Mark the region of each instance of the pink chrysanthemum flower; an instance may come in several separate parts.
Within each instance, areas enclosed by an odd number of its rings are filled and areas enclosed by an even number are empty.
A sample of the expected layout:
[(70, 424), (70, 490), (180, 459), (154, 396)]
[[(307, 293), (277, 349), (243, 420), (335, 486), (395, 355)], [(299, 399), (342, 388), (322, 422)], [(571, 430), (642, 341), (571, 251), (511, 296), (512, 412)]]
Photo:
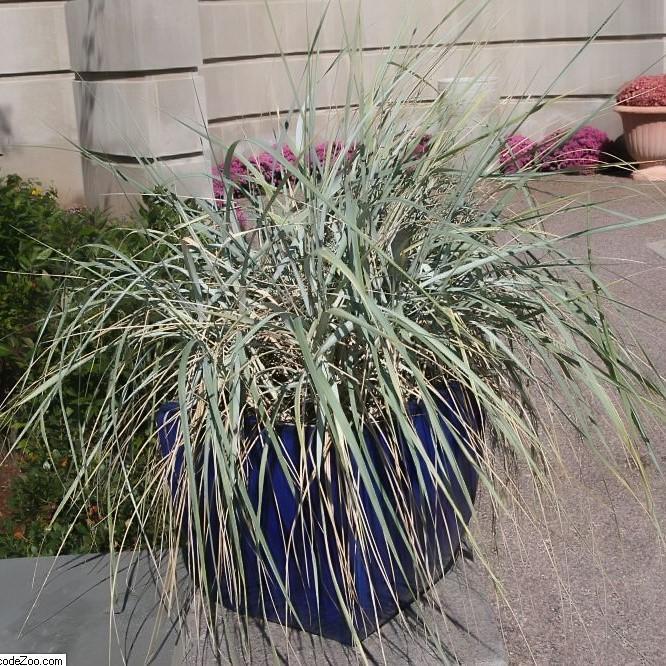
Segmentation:
[(295, 164), (297, 161), (297, 157), (296, 155), (289, 146), (286, 145), (282, 147), (281, 153), (283, 157), (291, 164)]
[[(239, 184), (243, 181), (247, 174), (247, 168), (242, 160), (237, 157), (233, 157), (229, 165), (229, 176), (232, 181)], [(226, 163), (222, 162), (216, 166), (214, 170), (214, 174), (221, 177), (224, 174)]]
[(337, 160), (340, 155), (346, 151), (346, 158), (351, 161), (355, 156), (358, 149), (355, 143), (347, 148), (345, 143), (338, 140), (329, 142), (321, 142), (315, 146), (314, 153), (316, 160), (319, 165), (325, 164), (329, 156), (331, 162)]
[(245, 164), (238, 158), (234, 157), (231, 161), (229, 170), (230, 172), (230, 176), (232, 181), (239, 184), (243, 182), (243, 181), (247, 175), (247, 168)]
[(509, 174), (513, 174), (524, 169), (534, 162), (536, 147), (536, 143), (523, 135), (516, 134), (508, 137), (505, 141), (505, 147), (500, 154), (499, 158), (500, 162), (500, 167), (503, 172)]
[(261, 174), (266, 181), (271, 182), (273, 179), (278, 168), (278, 162), (269, 152), (263, 152), (256, 155), (252, 156), (249, 161)]
[(537, 157), (541, 169), (547, 171), (558, 171), (563, 170), (584, 173), (592, 173), (603, 161), (604, 154), (608, 149), (610, 140), (607, 134), (601, 130), (590, 126), (584, 126), (567, 138), (563, 131), (555, 132), (548, 136), (539, 144)]
[(617, 96), (617, 102), (621, 105), (647, 107), (662, 106), (666, 106), (666, 74), (661, 75), (641, 76), (624, 85), (619, 92)]
[(324, 164), (330, 154), (331, 161), (335, 161), (344, 150), (344, 144), (339, 141), (333, 141), (331, 142), (323, 142), (318, 144), (315, 148), (315, 154), (320, 164)]
[[(250, 162), (259, 170), (263, 178), (269, 183), (275, 184), (283, 178), (285, 173), (284, 162), (275, 158), (270, 152), (263, 152), (250, 158)], [(281, 153), (285, 161), (294, 164), (298, 161), (294, 152), (287, 146), (282, 146)], [(277, 151), (277, 145), (273, 147)]]
[(429, 134), (425, 134), (420, 140), (413, 152), (412, 157), (417, 159), (423, 157), (427, 153), (430, 148), (432, 141), (432, 136)]
[[(224, 201), (226, 194), (226, 189), (223, 180), (223, 175), (225, 171), (225, 163), (219, 163), (213, 170), (213, 190), (215, 199), (219, 201)], [(232, 182), (238, 185), (242, 185), (245, 181), (247, 177), (247, 168), (243, 162), (235, 156), (231, 161), (229, 167), (229, 176)], [(238, 193), (234, 188), (234, 196)]]

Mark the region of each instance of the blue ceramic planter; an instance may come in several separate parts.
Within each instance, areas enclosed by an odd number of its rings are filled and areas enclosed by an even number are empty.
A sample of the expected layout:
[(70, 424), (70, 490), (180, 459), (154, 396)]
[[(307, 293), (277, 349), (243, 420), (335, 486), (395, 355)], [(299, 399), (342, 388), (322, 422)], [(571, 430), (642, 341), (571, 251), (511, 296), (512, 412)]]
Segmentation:
[[(351, 609), (354, 628), (361, 641), (411, 602), (423, 589), (443, 575), (460, 547), (459, 525), (448, 493), (466, 522), (470, 519), (477, 483), (477, 473), (453, 435), (448, 436), (448, 448), (437, 445), (422, 405), (414, 401), (407, 409), (424, 448), (419, 460), (407, 445), (398, 443), (399, 456), (391, 455), (385, 439), (380, 432), (365, 432), (365, 454), (376, 475), (371, 488), (379, 497), (380, 512), (372, 505), (367, 488), (361, 483), (361, 498), (375, 545), (370, 552), (357, 541), (337, 479), (334, 455), (325, 479), (312, 480), (304, 497), (293, 495), (285, 472), (284, 461), (298, 469), (301, 464), (301, 450), (295, 426), (286, 423), (276, 428), (282, 447), (283, 462), (250, 418), (245, 421), (246, 432), (253, 444), (244, 465), (250, 502), (258, 514), (274, 568), (239, 513), (236, 518), (241, 544), (240, 560), (235, 566), (245, 570), (245, 588), (242, 595), (235, 593), (222, 573), (214, 580), (204, 581), (218, 602), (227, 608), (351, 644), (354, 636), (342, 609)], [(157, 415), (161, 452), (165, 456), (176, 450), (171, 492), (176, 496), (183, 467), (183, 448), (179, 438), (179, 408), (177, 402), (163, 405)], [(205, 540), (207, 571), (218, 571), (220, 513), (210, 493), (200, 490), (199, 511), (210, 527), (210, 537)], [(394, 510), (399, 507), (410, 516), (412, 541), (417, 540), (427, 571), (416, 565)], [(213, 462), (202, 457), (197, 463), (198, 487), (207, 473), (209, 488), (216, 481)], [(444, 404), (439, 405), (443, 429), (447, 421), (459, 430), (458, 416)], [(351, 587), (344, 583), (343, 572), (353, 571), (353, 596), (341, 603), (339, 596)], [(440, 477), (448, 480), (447, 492), (436, 486), (427, 467), (434, 464)], [(478, 425), (478, 416), (467, 410), (474, 425)], [(328, 511), (319, 500), (322, 494), (328, 499)], [(451, 397), (461, 400), (460, 391), (451, 390)], [(340, 553), (337, 538), (345, 545), (346, 553)], [(260, 467), (264, 466), (263, 489), (260, 485)], [(305, 437), (315, 435), (310, 427)], [(343, 558), (349, 563), (343, 570)]]

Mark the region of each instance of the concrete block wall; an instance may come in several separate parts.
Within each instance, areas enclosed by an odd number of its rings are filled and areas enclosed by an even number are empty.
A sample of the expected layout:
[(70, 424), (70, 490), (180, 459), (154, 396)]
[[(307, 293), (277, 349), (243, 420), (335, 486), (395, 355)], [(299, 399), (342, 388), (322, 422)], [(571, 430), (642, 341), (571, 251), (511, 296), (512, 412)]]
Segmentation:
[[(441, 81), (456, 76), (472, 51), (476, 54), (465, 67), (465, 75), (496, 78), (496, 94), (507, 113), (513, 110), (517, 116), (526, 111), (544, 94), (549, 103), (544, 110), (526, 122), (522, 130), (538, 137), (596, 114), (593, 123), (616, 137), (622, 130), (619, 120), (610, 108), (609, 99), (624, 82), (641, 73), (664, 73), (666, 12), (664, 0), (629, 0), (619, 7), (616, 0), (493, 0), (465, 30), (467, 23), (483, 3), (473, 0), (454, 11), (449, 21), (435, 30), (436, 20), (458, 4), (452, 0), (416, 0), (405, 4), (404, 0), (342, 0), (343, 20), (337, 10), (329, 11), (320, 42), (323, 65), (339, 41), (342, 27), (352, 30), (359, 5), (361, 33), (367, 69), (381, 62), (387, 45), (457, 41), (459, 45), (432, 78)], [(276, 30), (287, 62), (297, 72), (302, 66), (307, 31), (319, 20), (324, 3), (310, 0), (277, 0), (270, 4), (275, 28), (270, 25), (263, 0), (203, 0), (200, 4), (204, 64), (202, 70), (208, 96), (211, 134), (228, 142), (243, 135), (266, 138), (281, 131), (280, 120), (289, 106), (289, 82), (278, 54)], [(321, 107), (344, 102), (344, 91), (338, 80), (337, 94), (324, 85)], [(290, 31), (289, 16), (301, 16), (297, 31)], [(231, 40), (227, 40), (224, 25), (237, 27)], [(591, 35), (597, 38), (586, 46)], [(477, 44), (486, 45), (477, 53)]]
[(56, 184), (65, 203), (80, 203), (83, 199), (83, 176), (80, 156), (70, 142), (77, 142), (78, 129), (73, 85), (74, 81), (69, 52), (64, 1), (44, 2), (0, 2), (0, 169), (2, 173), (17, 172), (25, 176), (37, 178), (48, 184)]
[[(268, 139), (282, 131), (285, 113), (296, 105), (298, 87), (309, 44), (325, 12), (326, 0), (159, 0), (31, 0), (0, 2), (0, 170), (17, 172), (57, 184), (64, 202), (82, 200), (102, 205), (121, 201), (128, 181), (138, 187), (147, 176), (136, 160), (151, 157), (153, 174), (172, 180), (185, 176), (184, 192), (209, 194), (210, 154), (201, 132), (228, 143), (245, 136)], [(487, 44), (469, 64), (465, 74), (495, 77), (496, 93), (506, 109), (525, 110), (534, 98), (544, 95), (553, 103), (526, 124), (525, 131), (536, 137), (581, 119), (603, 106), (623, 82), (642, 72), (664, 72), (666, 11), (664, 0), (627, 0), (617, 10), (618, 0), (492, 0), (472, 24), (464, 28), (483, 1), (469, 0), (440, 28), (437, 20), (458, 3), (454, 0), (338, 0), (331, 3), (319, 36), (320, 72), (325, 72), (346, 35), (356, 35), (364, 52), (364, 68), (368, 73), (385, 58), (389, 44), (458, 42), (443, 67), (431, 75), (435, 84), (457, 74), (461, 64), (480, 42)], [(347, 96), (344, 64), (322, 78), (318, 96), (323, 131)], [(71, 142), (116, 164), (122, 176), (78, 155)], [(593, 121), (615, 136), (620, 124), (611, 110)], [(597, 39), (580, 52), (589, 36), (598, 31)]]
[[(88, 204), (123, 209), (126, 193), (159, 182), (171, 183), (178, 193), (185, 195), (211, 196), (210, 170), (202, 139), (206, 122), (206, 108), (202, 82), (198, 71), (201, 63), (200, 30), (196, 0), (179, 0), (166, 3), (162, 0), (69, 0), (66, 13), (72, 67), (77, 73), (74, 90), (79, 126), (79, 141), (84, 150), (112, 162), (113, 170), (92, 159), (83, 160), (84, 186)], [(151, 159), (150, 169), (141, 168), (140, 161)]]
[[(594, 125), (606, 130), (613, 136), (621, 134), (621, 124), (616, 113), (609, 109), (608, 101), (626, 81), (642, 73), (665, 73), (666, 4), (661, 0), (626, 0), (621, 4), (615, 0), (561, 0), (554, 2), (527, 0), (500, 0), (494, 3), (496, 19), (488, 37), (490, 50), (501, 65), (501, 79), (507, 83), (501, 93), (505, 99), (512, 95), (515, 99), (545, 94), (554, 102), (527, 123), (526, 130), (536, 136), (582, 120), (595, 112)], [(596, 39), (585, 47), (586, 41), (594, 34)], [(526, 109), (528, 102), (522, 102), (516, 109)]]

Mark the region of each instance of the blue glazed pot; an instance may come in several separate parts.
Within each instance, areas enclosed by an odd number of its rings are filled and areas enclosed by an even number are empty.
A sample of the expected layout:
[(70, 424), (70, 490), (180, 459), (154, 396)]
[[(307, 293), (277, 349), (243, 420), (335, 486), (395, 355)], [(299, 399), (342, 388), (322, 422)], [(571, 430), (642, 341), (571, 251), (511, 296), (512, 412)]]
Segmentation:
[[(361, 641), (417, 598), (418, 594), (443, 575), (460, 548), (460, 526), (452, 503), (466, 523), (470, 520), (478, 479), (473, 464), (446, 424), (463, 433), (457, 412), (467, 413), (469, 425), (478, 430), (480, 419), (475, 410), (438, 403), (442, 428), (447, 434), (448, 446), (440, 446), (434, 438), (429, 418), (420, 402), (411, 402), (407, 409), (424, 451), (418, 454), (401, 441), (390, 448), (381, 432), (364, 432), (367, 464), (377, 472), (368, 489), (359, 478), (360, 494), (374, 548), (362, 548), (347, 511), (344, 497), (337, 479), (335, 454), (331, 454), (330, 466), (323, 479), (315, 476), (313, 457), (307, 457), (308, 492), (293, 494), (285, 468), (302, 466), (302, 453), (295, 425), (282, 423), (276, 429), (281, 445), (282, 459), (250, 417), (245, 422), (247, 436), (253, 443), (244, 464), (249, 500), (260, 519), (260, 524), (271, 558), (267, 558), (239, 510), (235, 518), (241, 542), (235, 566), (244, 569), (245, 588), (240, 595), (224, 576), (219, 563), (220, 512), (212, 493), (202, 489), (215, 483), (215, 467), (211, 457), (200, 456), (196, 464), (199, 511), (210, 529), (205, 542), (206, 571), (219, 573), (208, 581), (195, 581), (206, 585), (214, 598), (224, 606), (247, 615), (294, 627), (351, 645), (355, 636), (343, 609), (351, 610), (351, 623)], [(178, 494), (185, 457), (179, 434), (179, 404), (169, 402), (161, 407), (156, 418), (162, 455), (175, 455), (170, 488), (175, 499)], [(411, 527), (408, 547), (399, 513), (409, 516)], [(436, 466), (438, 478), (447, 479), (447, 490), (437, 486), (431, 475), (430, 465)], [(462, 391), (449, 388), (450, 399), (461, 405)], [(370, 492), (378, 497), (379, 510), (371, 503)], [(418, 565), (413, 554), (416, 540), (420, 554)], [(314, 428), (306, 428), (306, 438), (314, 438)], [(343, 581), (352, 571), (353, 585)], [(344, 544), (345, 553), (340, 553), (338, 543)], [(319, 498), (326, 496), (328, 510)], [(263, 485), (259, 469), (264, 466)], [(201, 483), (206, 473), (209, 483)]]

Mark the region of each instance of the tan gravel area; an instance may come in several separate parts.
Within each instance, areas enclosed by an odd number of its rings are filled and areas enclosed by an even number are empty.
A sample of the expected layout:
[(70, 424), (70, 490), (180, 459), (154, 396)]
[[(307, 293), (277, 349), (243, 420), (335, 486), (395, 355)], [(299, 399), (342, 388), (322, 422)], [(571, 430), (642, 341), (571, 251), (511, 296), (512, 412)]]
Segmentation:
[[(540, 501), (539, 495), (524, 487), (536, 520), (524, 516), (504, 517), (494, 526), (486, 509), (476, 527), (486, 539), (494, 528), (496, 550), (490, 557), (504, 585), (505, 596), (496, 603), (511, 665), (661, 665), (666, 664), (666, 549), (659, 540), (658, 529), (628, 490), (609, 480), (598, 462), (563, 430), (556, 432), (566, 464), (554, 474), (559, 502)], [(632, 306), (618, 323), (624, 335), (646, 348), (659, 372), (666, 377), (666, 239), (666, 220), (657, 220), (647, 225), (595, 236), (590, 245), (615, 297)], [(595, 201), (599, 207), (586, 213), (567, 211), (551, 215), (547, 227), (561, 234), (590, 225), (596, 227), (630, 218), (666, 216), (666, 184), (637, 184), (629, 179), (609, 177), (564, 177), (542, 181), (535, 190), (536, 199), (547, 207), (550, 200), (564, 196), (580, 202)], [(647, 462), (653, 492), (654, 512), (666, 533), (666, 481), (653, 463)], [(655, 425), (651, 430), (657, 461), (666, 471), (666, 438), (663, 428)], [(588, 250), (586, 242), (571, 242), (571, 251), (582, 257)], [(631, 489), (640, 494), (638, 479)]]

